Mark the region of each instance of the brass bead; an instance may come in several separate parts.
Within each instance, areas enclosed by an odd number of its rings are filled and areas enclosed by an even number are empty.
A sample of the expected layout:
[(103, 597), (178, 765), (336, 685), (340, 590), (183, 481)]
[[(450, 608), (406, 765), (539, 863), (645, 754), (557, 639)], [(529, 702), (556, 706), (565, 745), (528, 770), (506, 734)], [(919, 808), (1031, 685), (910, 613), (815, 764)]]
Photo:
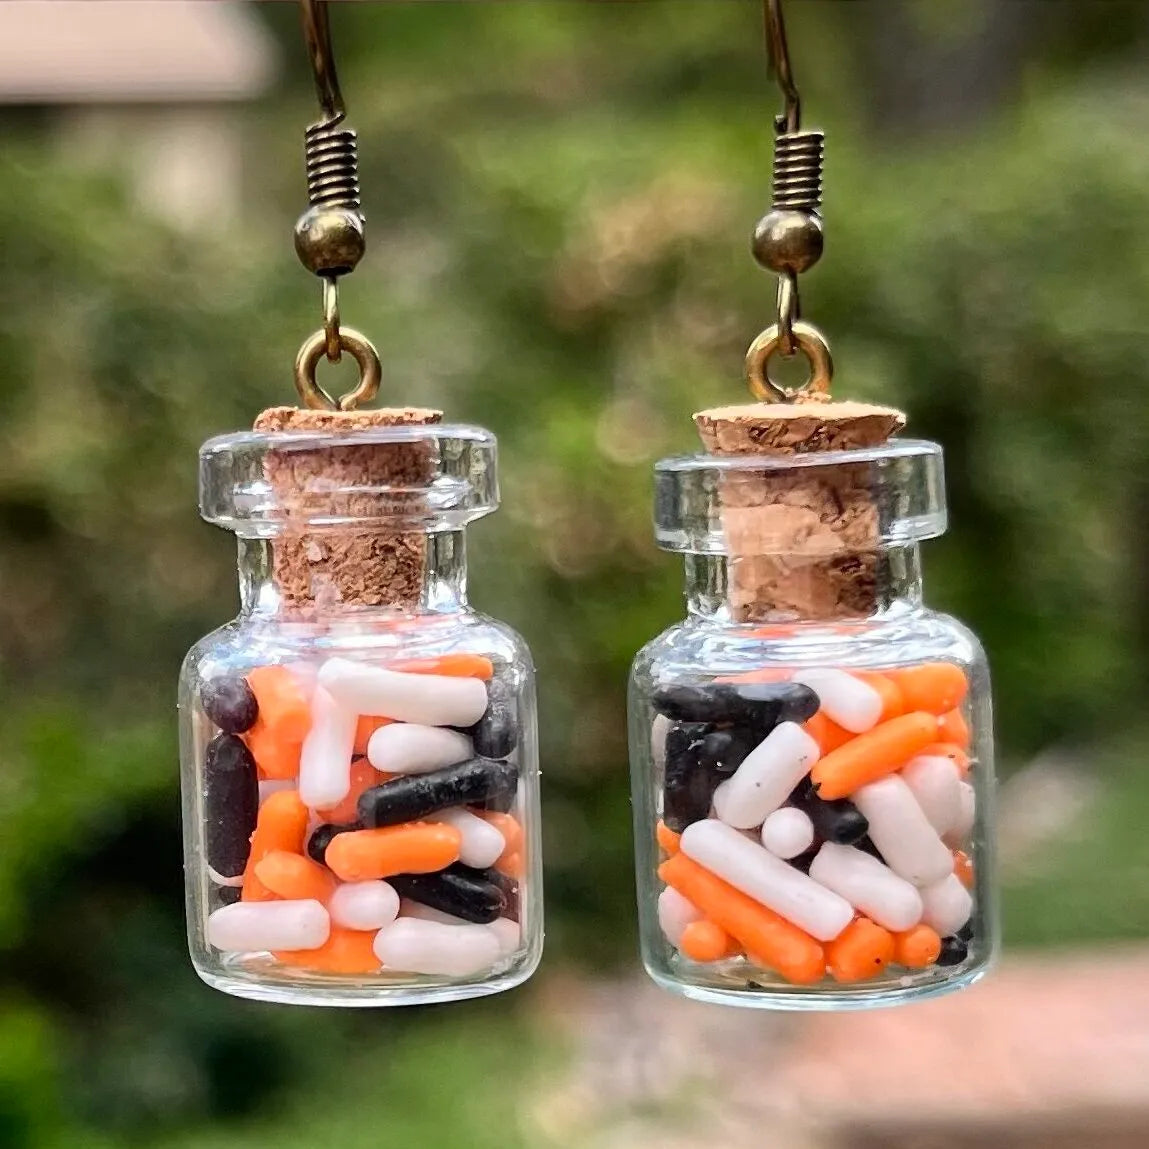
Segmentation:
[(824, 240), (821, 220), (817, 216), (799, 211), (774, 209), (761, 219), (755, 229), (752, 248), (756, 260), (766, 269), (779, 273), (801, 273), (814, 266), (822, 255)]
[(315, 205), (308, 209), (297, 221), (294, 231), (295, 249), (305, 268), (318, 275), (342, 275), (353, 270), (365, 252), (364, 226), (362, 216), (353, 209)]

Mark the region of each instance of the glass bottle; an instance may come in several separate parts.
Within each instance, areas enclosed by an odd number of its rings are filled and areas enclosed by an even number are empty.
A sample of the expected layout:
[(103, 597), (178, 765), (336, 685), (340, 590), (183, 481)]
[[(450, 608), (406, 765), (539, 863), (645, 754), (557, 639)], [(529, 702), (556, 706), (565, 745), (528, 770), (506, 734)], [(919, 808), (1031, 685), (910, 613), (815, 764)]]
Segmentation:
[(252, 432), (211, 439), (201, 450), (201, 514), (239, 536), (240, 617), (201, 640), (184, 660), (180, 689), (184, 845), (190, 952), (201, 979), (226, 993), (267, 1001), (338, 1006), (379, 1006), (455, 1000), (507, 990), (531, 976), (541, 956), (542, 930), (534, 673), (528, 648), (510, 628), (475, 611), (467, 601), (465, 527), (498, 507), (495, 436), (469, 425), (375, 426), (360, 430)]
[(879, 1006), (936, 995), (975, 982), (992, 962), (997, 942), (992, 867), (993, 742), (988, 668), (979, 642), (963, 625), (923, 604), (919, 543), (945, 532), (941, 448), (930, 442), (899, 440), (877, 447), (775, 457), (702, 455), (664, 460), (656, 468), (656, 531), (659, 547), (685, 554), (688, 616), (651, 642), (636, 656), (630, 681), (629, 716), (641, 945), (645, 968), (659, 985), (690, 998), (739, 1006), (817, 1010)]

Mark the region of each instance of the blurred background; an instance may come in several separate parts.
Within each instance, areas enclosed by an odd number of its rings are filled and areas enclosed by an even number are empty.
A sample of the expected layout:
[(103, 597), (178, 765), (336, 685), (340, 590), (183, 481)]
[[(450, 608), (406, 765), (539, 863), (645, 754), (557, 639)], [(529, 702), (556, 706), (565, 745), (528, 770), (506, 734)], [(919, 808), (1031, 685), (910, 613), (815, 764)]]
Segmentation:
[(827, 257), (803, 282), (805, 312), (833, 338), (840, 394), (905, 405), (913, 432), (945, 443), (953, 530), (926, 551), (929, 599), (981, 633), (994, 666), (1001, 755), (1006, 958), (1001, 974), (961, 997), (880, 1016), (793, 1020), (684, 1004), (646, 987), (637, 971), (623, 702), (631, 654), (682, 613), (680, 561), (654, 549), (649, 522), (653, 460), (694, 447), (691, 411), (743, 398), (742, 353), (773, 312), (773, 281), (749, 257), (749, 231), (768, 205), (771, 121), (780, 99), (766, 72), (758, 0), (336, 3), (332, 26), (351, 122), (360, 132), (370, 253), (343, 291), (344, 318), (374, 338), (385, 362), (384, 400), (435, 405), (494, 429), (501, 439), (504, 511), (471, 530), (473, 600), (532, 641), (541, 679), (549, 946), (539, 978), (507, 998), (432, 1009), (347, 1013), (268, 1007), (224, 998), (198, 983), (184, 953), (173, 682), (184, 650), (237, 609), (232, 541), (197, 520), (196, 449), (206, 436), (247, 425), (262, 406), (293, 401), (292, 357), (319, 320), (319, 289), (293, 256), (291, 224), (305, 205), (301, 134), (316, 106), (293, 3), (8, 0), (0, 11), (0, 1147), (227, 1149), (425, 1146), (854, 1149), (1149, 1145), (1149, 577), (1149, 7), (1140, 0), (790, 0), (790, 39), (809, 124), (828, 130)]

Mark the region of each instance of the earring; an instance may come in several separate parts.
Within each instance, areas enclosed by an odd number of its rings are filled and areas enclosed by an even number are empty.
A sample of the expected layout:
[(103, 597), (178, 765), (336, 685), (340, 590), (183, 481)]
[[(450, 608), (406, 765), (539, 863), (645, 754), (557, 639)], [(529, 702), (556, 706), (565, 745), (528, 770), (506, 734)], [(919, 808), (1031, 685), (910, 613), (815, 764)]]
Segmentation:
[[(755, 230), (754, 255), (779, 277), (778, 320), (751, 345), (746, 370), (757, 404), (711, 409), (694, 416), (707, 453), (662, 461), (656, 466), (656, 534), (659, 547), (685, 555), (689, 617), (646, 646), (635, 659), (630, 686), (630, 736), (642, 953), (647, 972), (663, 987), (691, 998), (732, 1005), (782, 1009), (851, 1009), (925, 998), (969, 985), (986, 972), (998, 943), (990, 860), (993, 755), (989, 678), (983, 651), (961, 623), (922, 607), (919, 544), (946, 529), (940, 446), (894, 436), (906, 423), (899, 410), (829, 398), (834, 363), (822, 333), (800, 319), (798, 277), (822, 255), (822, 132), (802, 130), (779, 0), (766, 0), (768, 47), (787, 107), (776, 123), (773, 209)], [(807, 385), (790, 392), (770, 378), (771, 361), (800, 354), (810, 366)]]
[[(180, 697), (184, 840), (190, 947), (194, 966), (205, 983), (239, 997), (308, 1005), (377, 1006), (460, 1000), (510, 989), (532, 975), (542, 952), (542, 909), (534, 679), (530, 653), (517, 634), (473, 610), (467, 601), (465, 527), (498, 507), (495, 437), (480, 427), (442, 424), (442, 412), (421, 408), (360, 409), (378, 391), (381, 365), (370, 340), (340, 323), (338, 283), (365, 251), (354, 132), (345, 127), (324, 0), (303, 0), (304, 27), (324, 116), (306, 132), (310, 207), (297, 224), (294, 241), (303, 264), (323, 280), (323, 327), (303, 344), (295, 365), (301, 407), (274, 407), (257, 417), (253, 430), (209, 440), (200, 452), (201, 514), (238, 535), (241, 614), (192, 648), (181, 672)], [(335, 401), (315, 381), (320, 358), (338, 360), (345, 351), (359, 364), (356, 389)]]

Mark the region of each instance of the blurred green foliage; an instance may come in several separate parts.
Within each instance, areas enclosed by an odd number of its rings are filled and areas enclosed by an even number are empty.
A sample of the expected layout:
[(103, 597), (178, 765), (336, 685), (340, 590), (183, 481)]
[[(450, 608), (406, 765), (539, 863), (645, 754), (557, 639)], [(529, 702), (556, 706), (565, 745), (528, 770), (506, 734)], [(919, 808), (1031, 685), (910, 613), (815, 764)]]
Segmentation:
[[(290, 74), (282, 90), (245, 113), (247, 190), (241, 226), (189, 234), (161, 226), (135, 203), (121, 174), (79, 168), (55, 147), (51, 116), (11, 116), (0, 163), (0, 675), (6, 703), (0, 712), (0, 1145), (297, 1146), (335, 1138), (343, 1145), (519, 1144), (507, 1094), (534, 1062), (514, 1001), (382, 1017), (267, 1009), (215, 996), (197, 983), (184, 959), (172, 685), (184, 649), (235, 610), (230, 544), (196, 521), (195, 448), (207, 435), (245, 425), (263, 405), (291, 400), (290, 360), (318, 317), (318, 293), (292, 256), (289, 225), (302, 206), (301, 127), (314, 113), (292, 11), (285, 4), (260, 13), (282, 40)], [(632, 962), (629, 818), (622, 706), (631, 654), (681, 612), (679, 564), (653, 549), (649, 525), (651, 462), (694, 446), (690, 411), (742, 396), (741, 354), (771, 313), (773, 286), (749, 259), (745, 237), (767, 204), (771, 109), (753, 3), (654, 0), (641, 4), (340, 5), (335, 21), (342, 77), (362, 143), (371, 254), (344, 289), (344, 315), (381, 347), (387, 399), (434, 404), (495, 429), (501, 440), (505, 511), (471, 531), (473, 600), (527, 635), (540, 668), (548, 878), (548, 969), (566, 962)], [(1149, 905), (1115, 903), (1106, 874), (1136, 875), (1149, 863), (1132, 803), (1145, 791), (1134, 762), (1149, 664), (1149, 419), (1140, 392), (1148, 371), (1149, 79), (1133, 66), (1149, 20), (1140, 3), (893, 4), (796, 4), (790, 25), (810, 118), (830, 130), (826, 259), (804, 286), (805, 311), (834, 338), (841, 393), (906, 404), (915, 432), (946, 444), (954, 530), (927, 552), (930, 597), (982, 634), (994, 665), (1005, 764), (1048, 745), (1109, 746), (1108, 792), (1095, 837), (1012, 891), (1013, 938), (1049, 941), (1144, 934)], [(929, 78), (957, 90), (931, 110)], [(881, 55), (910, 36), (921, 54)]]

